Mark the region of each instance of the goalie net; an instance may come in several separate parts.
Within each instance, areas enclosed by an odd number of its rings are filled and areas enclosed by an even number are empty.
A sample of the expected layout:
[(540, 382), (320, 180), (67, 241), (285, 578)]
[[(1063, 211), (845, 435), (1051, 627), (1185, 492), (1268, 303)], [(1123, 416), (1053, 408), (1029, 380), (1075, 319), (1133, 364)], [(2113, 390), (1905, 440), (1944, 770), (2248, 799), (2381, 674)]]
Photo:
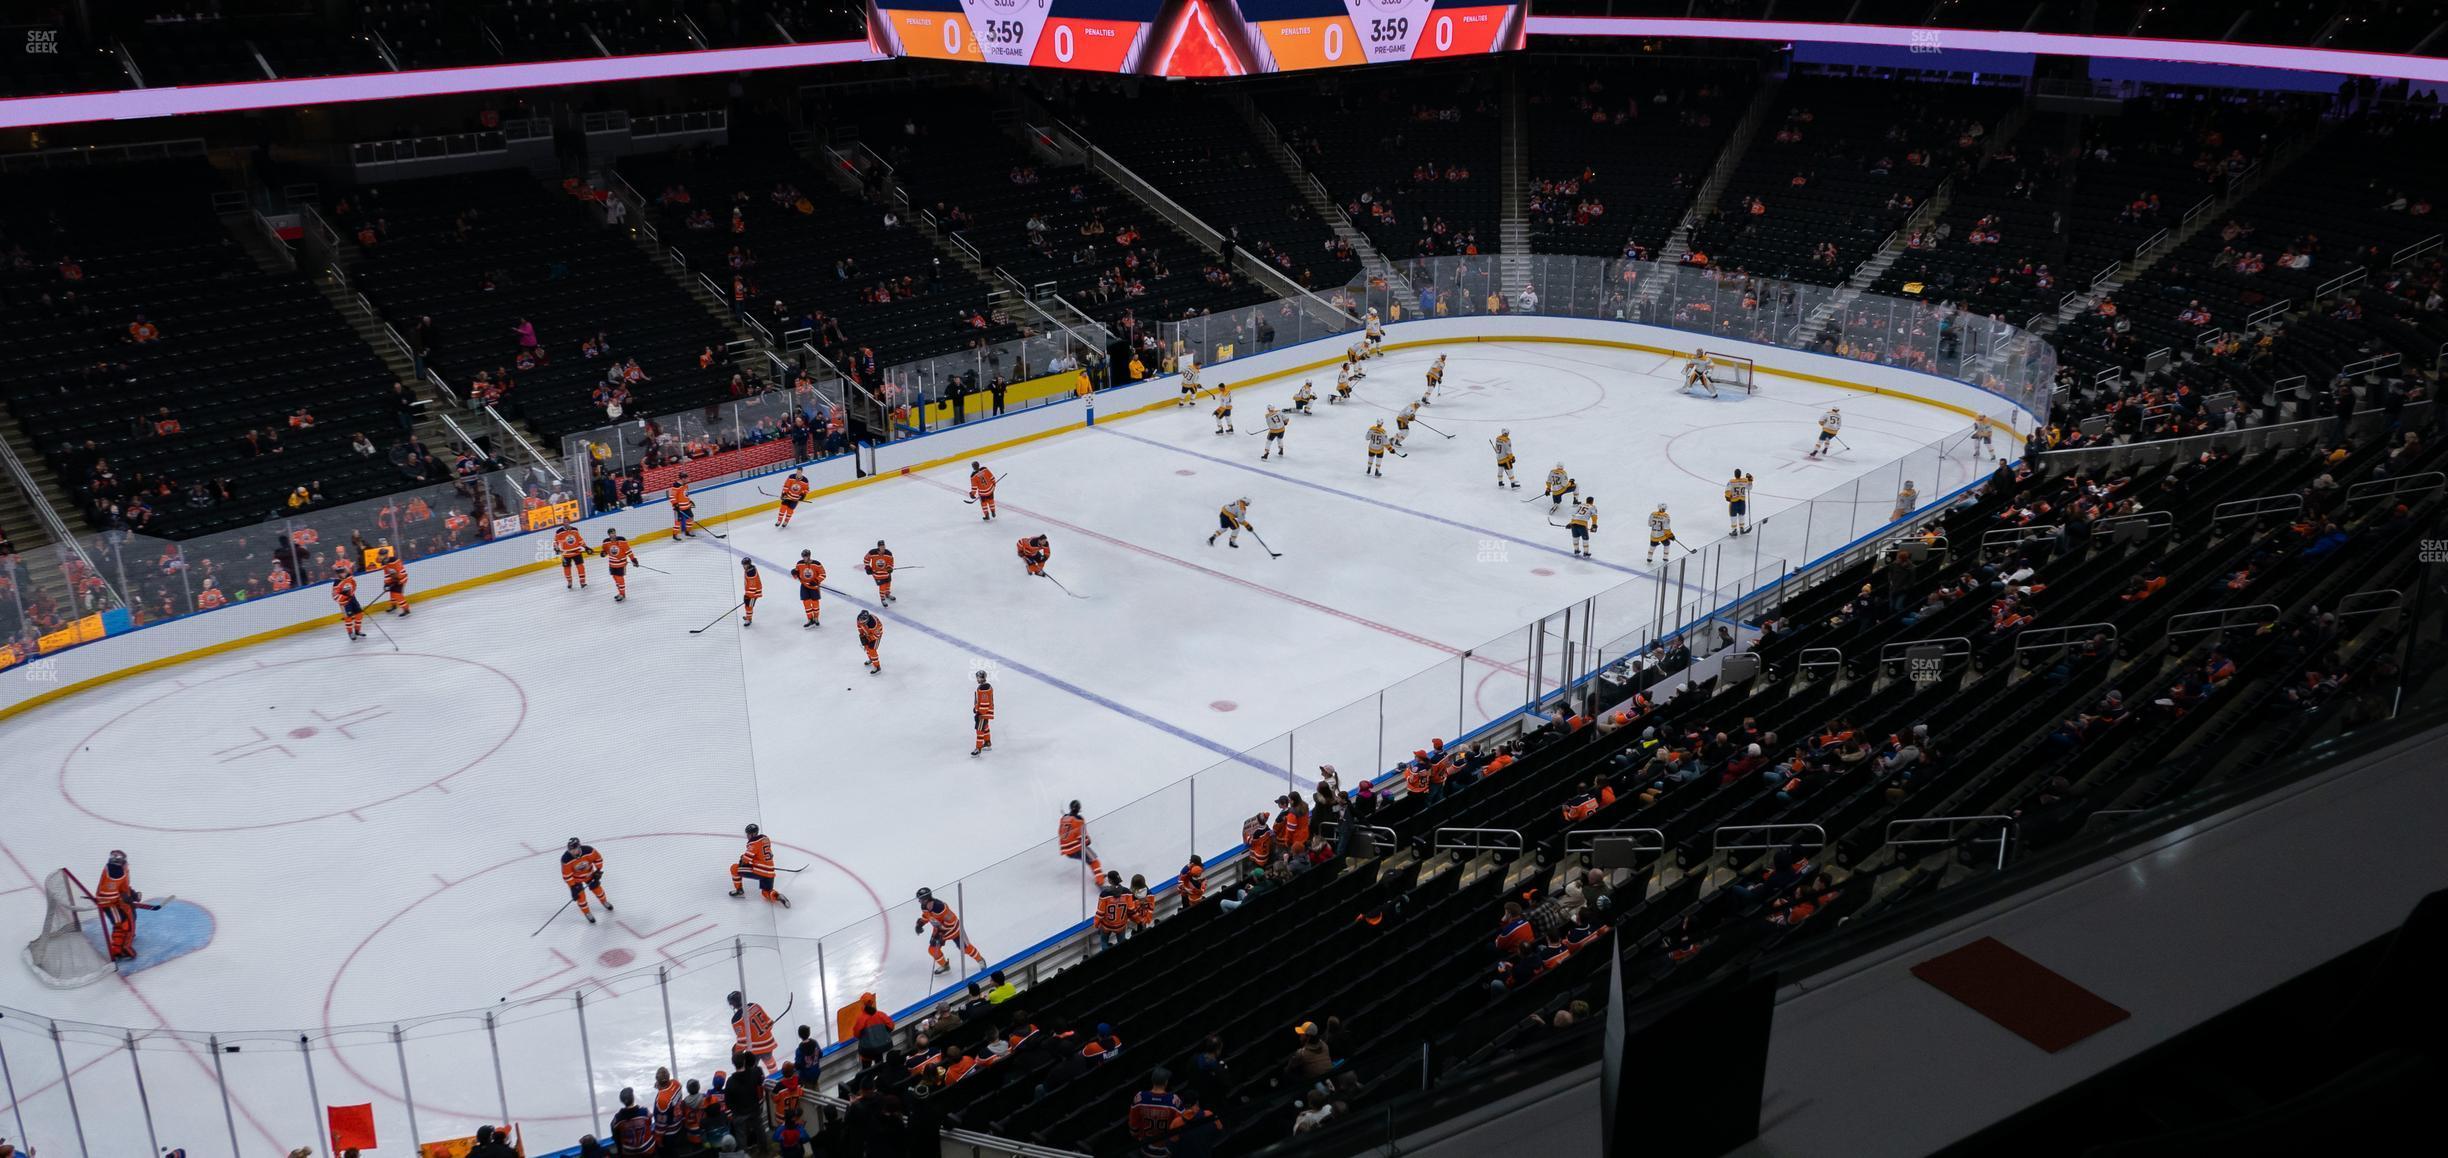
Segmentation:
[(117, 969), (106, 953), (86, 933), (83, 926), (88, 919), (99, 921), (99, 911), (88, 890), (65, 868), (53, 871), (44, 881), (45, 913), (42, 932), (25, 946), (22, 956), (26, 964), (45, 985), (63, 989), (83, 986), (113, 975)]
[(1721, 389), (1738, 389), (1746, 393), (1755, 393), (1755, 361), (1748, 357), (1699, 350), (1695, 352), (1695, 357), (1701, 360), (1711, 381)]

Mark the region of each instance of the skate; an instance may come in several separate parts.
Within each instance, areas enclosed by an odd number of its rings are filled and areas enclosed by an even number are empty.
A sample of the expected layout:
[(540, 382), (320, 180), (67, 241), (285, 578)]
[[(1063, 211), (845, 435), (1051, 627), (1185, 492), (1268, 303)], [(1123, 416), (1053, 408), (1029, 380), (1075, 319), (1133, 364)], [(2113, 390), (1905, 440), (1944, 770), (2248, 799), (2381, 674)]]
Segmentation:
[(398, 611), (399, 617), (406, 618), (412, 614), (412, 609), (407, 607), (401, 607)]
[(584, 589), (587, 585), (583, 580), (578, 584), (579, 588)]
[(803, 622), (803, 628), (813, 628), (819, 626), (819, 623), (815, 620), (811, 619)]
[(1237, 539), (1228, 540), (1227, 545), (1236, 550), (1238, 546)]
[(772, 895), (776, 903), (787, 909), (791, 906), (791, 902), (788, 897), (777, 892)]
[(610, 902), (606, 901), (601, 902), (607, 913), (614, 912), (615, 908)]
[(618, 602), (622, 602), (626, 600), (625, 592), (616, 594), (615, 601)]
[(736, 887), (727, 894), (733, 898), (739, 898), (745, 895), (743, 889)]
[(982, 748), (973, 746), (971, 754), (974, 758), (982, 753)]
[(572, 590), (576, 590), (575, 585), (572, 581), (565, 579), (565, 589)]
[(582, 914), (590, 925), (593, 925), (597, 923), (596, 919), (590, 912)]
[(948, 961), (938, 960), (935, 965), (932, 971), (934, 974), (939, 975), (949, 972), (951, 967)]

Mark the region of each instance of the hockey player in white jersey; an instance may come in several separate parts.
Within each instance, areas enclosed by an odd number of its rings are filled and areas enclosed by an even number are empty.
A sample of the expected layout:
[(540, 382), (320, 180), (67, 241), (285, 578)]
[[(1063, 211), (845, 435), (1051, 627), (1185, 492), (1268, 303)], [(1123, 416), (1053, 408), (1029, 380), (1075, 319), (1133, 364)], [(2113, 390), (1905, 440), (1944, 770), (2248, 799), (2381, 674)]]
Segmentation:
[(1520, 485), (1514, 469), (1516, 458), (1509, 429), (1502, 429), (1492, 444), (1495, 452), (1497, 477), (1496, 481), (1499, 488), (1519, 489)]
[(1831, 446), (1837, 439), (1842, 423), (1840, 408), (1830, 407), (1818, 421), (1819, 431), (1817, 439), (1807, 456), (1814, 458), (1821, 457), (1830, 452)]
[(1283, 441), (1289, 426), (1289, 415), (1271, 404), (1265, 413), (1265, 448), (1262, 452), (1262, 462), (1283, 451)]
[(1676, 541), (1666, 503), (1657, 505), (1647, 520), (1649, 538), (1646, 562), (1654, 563), (1656, 554), (1664, 549), (1671, 559), (1672, 553), (1668, 546)]

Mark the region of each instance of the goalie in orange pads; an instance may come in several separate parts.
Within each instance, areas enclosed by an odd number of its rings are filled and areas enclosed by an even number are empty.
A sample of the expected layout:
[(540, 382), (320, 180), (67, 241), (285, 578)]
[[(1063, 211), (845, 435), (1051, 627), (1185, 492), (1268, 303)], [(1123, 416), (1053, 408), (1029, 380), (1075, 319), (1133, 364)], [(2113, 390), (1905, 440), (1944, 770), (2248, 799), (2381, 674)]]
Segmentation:
[(133, 946), (136, 927), (136, 911), (143, 895), (133, 887), (126, 852), (112, 849), (96, 884), (94, 901), (106, 930), (109, 956), (113, 961), (134, 959), (137, 955)]

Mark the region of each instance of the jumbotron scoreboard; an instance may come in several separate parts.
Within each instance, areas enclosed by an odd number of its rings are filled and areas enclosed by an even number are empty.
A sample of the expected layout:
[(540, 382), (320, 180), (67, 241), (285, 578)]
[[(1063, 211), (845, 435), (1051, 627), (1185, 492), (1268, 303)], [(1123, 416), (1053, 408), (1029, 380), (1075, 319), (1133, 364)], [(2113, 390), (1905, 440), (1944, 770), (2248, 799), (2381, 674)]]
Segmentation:
[(1521, 48), (1525, 32), (1524, 4), (1461, 0), (876, 0), (871, 26), (884, 49), (896, 55), (1019, 66), (1180, 77), (1220, 77), (1485, 54)]

